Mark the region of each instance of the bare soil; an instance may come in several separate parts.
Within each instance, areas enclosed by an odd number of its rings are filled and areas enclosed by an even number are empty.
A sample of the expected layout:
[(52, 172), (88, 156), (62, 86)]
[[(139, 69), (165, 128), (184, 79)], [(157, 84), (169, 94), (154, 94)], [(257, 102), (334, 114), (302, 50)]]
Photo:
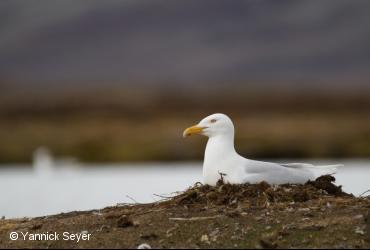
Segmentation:
[[(341, 188), (332, 183), (335, 179), (331, 176), (324, 176), (303, 185), (289, 185), (271, 186), (267, 183), (236, 185), (224, 184), (221, 180), (216, 187), (198, 184), (184, 192), (165, 198), (160, 202), (148, 204), (121, 205), (93, 211), (64, 213), (58, 215), (28, 219), (0, 219), (0, 248), (133, 248), (149, 246), (153, 248), (370, 248), (370, 197), (355, 197), (342, 191)], [(42, 240), (38, 241), (24, 240), (20, 232), (32, 234), (54, 232), (61, 235), (65, 232), (91, 234), (90, 240)], [(20, 236), (18, 240), (12, 241), (9, 237), (10, 232), (17, 232)]]

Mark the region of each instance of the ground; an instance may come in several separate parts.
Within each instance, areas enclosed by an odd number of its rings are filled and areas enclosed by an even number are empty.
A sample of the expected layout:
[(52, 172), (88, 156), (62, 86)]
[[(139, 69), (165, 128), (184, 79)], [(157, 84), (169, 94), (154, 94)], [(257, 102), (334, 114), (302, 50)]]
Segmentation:
[[(340, 187), (333, 185), (334, 177), (324, 176), (313, 182), (309, 182), (304, 185), (291, 185), (271, 186), (266, 183), (255, 185), (233, 185), (225, 184), (220, 181), (216, 187), (198, 184), (186, 191), (167, 198), (160, 202), (149, 204), (124, 204), (99, 210), (69, 213), (29, 219), (0, 219), (0, 248), (135, 248), (139, 247), (166, 248), (370, 248), (370, 197), (356, 197), (342, 192)], [(39, 233), (56, 233), (60, 235), (59, 241), (47, 240), (35, 241), (23, 240), (22, 232), (29, 235)], [(63, 240), (63, 232), (74, 233), (85, 235), (85, 239)], [(17, 232), (20, 239), (13, 241), (9, 239), (10, 232)], [(91, 234), (87, 240), (87, 234)]]

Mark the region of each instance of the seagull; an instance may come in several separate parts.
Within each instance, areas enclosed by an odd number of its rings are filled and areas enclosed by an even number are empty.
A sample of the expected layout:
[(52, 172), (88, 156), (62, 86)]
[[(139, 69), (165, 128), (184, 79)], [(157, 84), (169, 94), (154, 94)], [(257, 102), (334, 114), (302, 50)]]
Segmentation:
[(203, 182), (214, 187), (221, 178), (225, 183), (236, 184), (241, 184), (246, 183), (255, 184), (264, 181), (270, 184), (303, 184), (310, 180), (313, 180), (322, 175), (334, 174), (340, 165), (315, 166), (311, 164), (303, 163), (297, 163), (281, 164), (247, 159), (239, 155), (234, 148), (234, 126), (232, 120), (225, 114), (218, 113), (208, 116), (201, 120), (198, 124), (185, 129), (183, 133), (183, 137), (187, 137), (194, 134), (200, 134), (208, 137), (208, 141), (205, 150), (203, 166)]

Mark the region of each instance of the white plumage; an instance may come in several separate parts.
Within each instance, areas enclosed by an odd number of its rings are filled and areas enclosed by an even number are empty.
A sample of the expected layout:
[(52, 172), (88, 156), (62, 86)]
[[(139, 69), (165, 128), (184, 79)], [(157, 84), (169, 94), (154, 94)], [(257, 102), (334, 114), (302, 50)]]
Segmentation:
[(203, 180), (205, 184), (216, 185), (222, 174), (225, 182), (233, 184), (251, 183), (251, 184), (265, 181), (271, 184), (284, 184), (288, 183), (295, 184), (301, 184), (325, 174), (334, 174), (339, 165), (315, 166), (310, 164), (300, 163), (281, 164), (251, 160), (241, 156), (235, 151), (234, 144), (234, 126), (230, 118), (223, 114), (213, 114), (203, 119), (196, 125), (189, 128), (184, 131), (184, 137), (193, 134), (201, 134), (209, 137), (205, 151), (203, 167)]

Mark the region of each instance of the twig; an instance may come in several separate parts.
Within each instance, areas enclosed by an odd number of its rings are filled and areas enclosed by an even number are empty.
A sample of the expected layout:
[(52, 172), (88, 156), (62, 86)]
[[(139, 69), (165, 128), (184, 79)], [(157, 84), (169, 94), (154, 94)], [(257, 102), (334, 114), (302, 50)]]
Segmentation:
[(135, 206), (135, 204), (131, 203), (117, 203), (116, 206), (119, 207), (127, 206), (132, 207), (130, 206)]
[(203, 183), (199, 182), (197, 182), (193, 185), (196, 187), (204, 186), (203, 185)]
[(224, 176), (228, 176), (227, 175), (226, 173), (221, 173), (223, 172), (218, 171), (219, 176), (220, 174), (220, 179), (219, 179), (223, 184), (224, 182)]
[(153, 195), (163, 199), (170, 199), (174, 197), (172, 196), (167, 196), (155, 194), (153, 194)]
[(369, 192), (370, 192), (370, 189), (366, 191), (359, 195), (359, 197), (360, 197)]
[(169, 218), (169, 220), (176, 221), (195, 221), (204, 220), (215, 219), (220, 217), (222, 216), (219, 215), (215, 216), (203, 217), (199, 217), (183, 218)]
[(142, 204), (138, 202), (133, 198), (128, 195), (126, 195), (126, 197), (133, 201), (135, 204)]

